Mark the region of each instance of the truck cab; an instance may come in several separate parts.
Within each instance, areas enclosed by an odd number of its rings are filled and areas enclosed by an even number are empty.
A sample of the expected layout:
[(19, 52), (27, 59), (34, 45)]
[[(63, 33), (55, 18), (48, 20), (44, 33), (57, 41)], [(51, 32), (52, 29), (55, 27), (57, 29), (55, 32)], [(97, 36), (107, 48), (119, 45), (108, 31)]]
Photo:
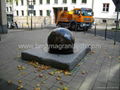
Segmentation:
[(92, 9), (87, 8), (83, 8), (79, 9), (79, 7), (77, 10), (77, 8), (73, 10), (74, 12), (72, 15), (73, 21), (77, 24), (77, 28), (82, 29), (86, 29), (87, 31), (90, 27), (91, 28), (92, 25), (94, 21), (93, 17), (93, 13)]

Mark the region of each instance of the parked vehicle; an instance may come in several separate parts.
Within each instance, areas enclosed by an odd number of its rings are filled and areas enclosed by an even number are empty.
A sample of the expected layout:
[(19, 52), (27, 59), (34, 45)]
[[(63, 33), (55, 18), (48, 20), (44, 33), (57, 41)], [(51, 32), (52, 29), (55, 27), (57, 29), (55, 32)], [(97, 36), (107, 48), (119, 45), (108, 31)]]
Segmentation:
[(93, 14), (93, 13), (92, 9), (88, 8), (76, 8), (70, 11), (65, 11), (63, 10), (59, 11), (57, 15), (59, 15), (57, 17), (56, 24), (57, 26), (69, 28), (71, 30), (82, 30), (80, 29), (85, 30), (87, 31), (90, 27), (91, 28), (94, 21)]

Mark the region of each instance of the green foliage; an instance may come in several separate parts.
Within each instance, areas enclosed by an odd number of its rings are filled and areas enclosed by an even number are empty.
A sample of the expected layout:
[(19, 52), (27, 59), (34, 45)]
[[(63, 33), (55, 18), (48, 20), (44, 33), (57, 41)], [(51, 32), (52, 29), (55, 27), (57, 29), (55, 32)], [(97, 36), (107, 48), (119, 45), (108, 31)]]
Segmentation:
[(14, 3), (14, 2), (18, 2), (20, 0), (7, 0), (7, 2)]
[[(112, 28), (112, 30), (116, 30), (116, 28)], [(118, 27), (117, 30), (120, 30), (120, 27)]]

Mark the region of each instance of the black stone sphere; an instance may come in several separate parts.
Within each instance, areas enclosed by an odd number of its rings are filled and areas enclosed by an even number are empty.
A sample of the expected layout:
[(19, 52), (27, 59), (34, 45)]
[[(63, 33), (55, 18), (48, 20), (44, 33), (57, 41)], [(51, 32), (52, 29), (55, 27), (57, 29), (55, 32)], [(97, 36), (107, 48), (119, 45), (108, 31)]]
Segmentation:
[(58, 54), (69, 54), (73, 53), (74, 44), (75, 40), (71, 32), (72, 31), (67, 30), (69, 29), (63, 28), (58, 28), (54, 30), (53, 30), (48, 37), (48, 42), (47, 40), (49, 51), (47, 52), (51, 53)]

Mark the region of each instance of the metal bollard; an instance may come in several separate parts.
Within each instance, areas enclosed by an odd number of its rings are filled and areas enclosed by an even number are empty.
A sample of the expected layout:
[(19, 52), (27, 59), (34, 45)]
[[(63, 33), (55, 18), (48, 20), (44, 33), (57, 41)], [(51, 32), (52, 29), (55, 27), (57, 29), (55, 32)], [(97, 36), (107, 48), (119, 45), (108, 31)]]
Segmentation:
[(1, 33), (0, 35), (0, 42), (1, 40)]
[(94, 34), (96, 37), (96, 24), (95, 22)]
[(117, 32), (119, 24), (119, 11), (117, 11), (117, 15), (116, 22), (116, 30), (114, 32), (114, 45), (116, 45), (116, 40)]
[(105, 39), (106, 41), (107, 33), (107, 21), (106, 23), (105, 34)]

